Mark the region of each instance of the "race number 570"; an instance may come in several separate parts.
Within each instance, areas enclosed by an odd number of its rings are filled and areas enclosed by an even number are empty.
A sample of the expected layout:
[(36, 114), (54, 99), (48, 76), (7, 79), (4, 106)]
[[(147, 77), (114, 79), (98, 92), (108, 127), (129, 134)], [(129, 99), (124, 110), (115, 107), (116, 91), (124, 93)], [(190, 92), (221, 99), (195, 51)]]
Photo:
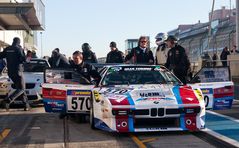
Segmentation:
[(79, 111), (86, 110), (90, 110), (90, 97), (72, 97), (71, 101), (71, 105), (69, 106), (67, 107), (69, 107), (68, 110), (72, 110), (76, 111), (81, 110)]

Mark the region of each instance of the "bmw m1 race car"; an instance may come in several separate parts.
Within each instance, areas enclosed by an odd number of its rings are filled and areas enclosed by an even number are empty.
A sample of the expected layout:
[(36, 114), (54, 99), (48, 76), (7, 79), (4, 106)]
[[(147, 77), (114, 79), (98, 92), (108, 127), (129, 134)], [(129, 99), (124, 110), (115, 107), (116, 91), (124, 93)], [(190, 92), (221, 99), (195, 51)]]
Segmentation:
[(194, 89), (200, 88), (203, 94), (204, 99), (205, 103), (206, 109), (219, 110), (226, 109), (230, 109), (232, 106), (233, 101), (234, 97), (234, 85), (231, 79), (229, 67), (203, 67), (196, 75), (193, 79), (192, 78), (191, 84), (187, 84), (190, 86)]
[(178, 131), (185, 130), (196, 131), (205, 128), (205, 105), (202, 94), (200, 89), (194, 89), (190, 86), (183, 86), (181, 82), (169, 71), (165, 68), (161, 66), (137, 65), (116, 65), (114, 66), (105, 66), (100, 72), (102, 79), (98, 85), (84, 84), (80, 82), (77, 85), (74, 79), (74, 72), (65, 70), (56, 70), (50, 69), (46, 70), (45, 75), (46, 80), (43, 86), (43, 100), (46, 112), (53, 112), (76, 113), (83, 114), (88, 113), (90, 116), (90, 123), (92, 128), (96, 128), (108, 131), (123, 132), (163, 131)]

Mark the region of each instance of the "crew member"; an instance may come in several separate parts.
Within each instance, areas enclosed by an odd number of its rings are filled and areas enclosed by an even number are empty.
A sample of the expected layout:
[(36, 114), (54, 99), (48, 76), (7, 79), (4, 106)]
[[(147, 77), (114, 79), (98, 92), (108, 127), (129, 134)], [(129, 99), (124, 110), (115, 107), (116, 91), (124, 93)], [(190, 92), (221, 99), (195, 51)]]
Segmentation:
[(75, 51), (73, 54), (73, 59), (70, 63), (70, 67), (74, 69), (83, 76), (90, 82), (92, 77), (95, 80), (97, 85), (98, 85), (99, 82), (101, 78), (100, 74), (98, 72), (94, 66), (90, 64), (83, 61), (83, 54), (79, 51)]
[(25, 83), (23, 75), (23, 71), (24, 69), (23, 64), (26, 60), (26, 59), (23, 48), (20, 45), (20, 39), (17, 37), (15, 37), (11, 46), (8, 46), (8, 47), (4, 49), (4, 51), (0, 53), (0, 58), (6, 58), (8, 71), (8, 75), (13, 82), (16, 88), (16, 90), (11, 94), (5, 98), (4, 103), (6, 110), (10, 110), (9, 109), (10, 104), (14, 102), (18, 97), (22, 96), (22, 100), (24, 104), (24, 110), (27, 111), (31, 108), (30, 107), (27, 96), (25, 90)]
[(122, 52), (118, 50), (116, 43), (117, 42), (112, 42), (111, 41), (110, 46), (111, 51), (107, 54), (106, 63), (123, 63), (123, 54)]
[(168, 51), (168, 55), (167, 60), (165, 66), (174, 73), (176, 77), (180, 79), (185, 85), (186, 83), (187, 76), (190, 72), (190, 63), (187, 55), (186, 54), (185, 49), (181, 46), (177, 44), (177, 39), (173, 36), (170, 35), (166, 40), (167, 47), (171, 49)]

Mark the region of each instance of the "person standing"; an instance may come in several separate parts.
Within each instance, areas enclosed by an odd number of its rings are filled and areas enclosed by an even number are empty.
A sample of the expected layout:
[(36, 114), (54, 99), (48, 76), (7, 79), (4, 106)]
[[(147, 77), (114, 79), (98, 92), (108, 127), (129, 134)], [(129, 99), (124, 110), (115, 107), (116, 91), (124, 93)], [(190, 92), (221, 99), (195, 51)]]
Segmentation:
[(130, 63), (130, 61), (131, 59), (134, 64), (154, 64), (154, 59), (152, 51), (148, 48), (148, 37), (144, 36), (142, 36), (139, 38), (138, 45), (136, 48), (131, 49), (130, 53), (127, 56), (126, 54), (125, 61), (126, 63)]
[(237, 46), (235, 45), (233, 45), (233, 47), (231, 51), (231, 55), (232, 53), (234, 55), (239, 53), (238, 49), (237, 51)]
[(165, 67), (172, 71), (175, 75), (178, 78), (185, 84), (186, 84), (187, 76), (190, 72), (190, 63), (187, 55), (186, 54), (185, 49), (181, 46), (177, 44), (177, 39), (173, 36), (170, 35), (166, 40), (165, 39), (168, 48), (170, 48), (168, 52), (168, 55), (167, 60), (165, 64)]
[(20, 38), (16, 37), (15, 37), (11, 46), (8, 46), (8, 47), (4, 49), (4, 51), (0, 53), (0, 58), (6, 58), (8, 71), (8, 75), (13, 82), (16, 88), (16, 89), (13, 93), (6, 97), (3, 103), (4, 103), (6, 109), (9, 110), (9, 108), (10, 104), (14, 102), (18, 97), (22, 96), (24, 105), (24, 110), (27, 111), (31, 108), (30, 107), (27, 96), (25, 90), (25, 83), (23, 75), (23, 69), (24, 71), (23, 63), (26, 62), (26, 58), (24, 52), (24, 51), (20, 45)]
[(220, 56), (220, 60), (222, 61), (222, 64), (225, 68), (227, 65), (227, 56), (231, 54), (230, 53), (228, 47), (224, 47), (222, 52)]
[(155, 41), (158, 46), (156, 52), (155, 64), (157, 65), (162, 64), (164, 65), (166, 63), (168, 51), (169, 51), (169, 48), (166, 47), (166, 43), (164, 42), (166, 39), (166, 34), (164, 33), (158, 33), (155, 38), (157, 40)]
[(82, 45), (82, 49), (83, 53), (81, 54), (83, 54), (84, 62), (91, 63), (98, 63), (96, 56), (94, 52), (92, 52), (91, 47), (88, 43), (83, 43)]
[(118, 50), (116, 43), (117, 42), (113, 42), (113, 40), (110, 44), (110, 47), (111, 51), (107, 54), (106, 63), (123, 63), (123, 54), (122, 52)]
[(50, 64), (52, 68), (68, 68), (70, 64), (69, 63), (69, 62), (66, 57), (59, 52), (59, 48), (55, 48), (52, 52), (52, 54), (48, 61), (49, 61)]

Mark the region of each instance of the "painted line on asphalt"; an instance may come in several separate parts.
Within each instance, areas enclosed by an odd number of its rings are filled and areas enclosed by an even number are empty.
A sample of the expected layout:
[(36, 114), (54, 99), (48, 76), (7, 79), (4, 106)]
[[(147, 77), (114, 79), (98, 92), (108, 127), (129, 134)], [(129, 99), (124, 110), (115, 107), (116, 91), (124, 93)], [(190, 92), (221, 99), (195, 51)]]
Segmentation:
[(2, 133), (0, 135), (0, 142), (2, 142), (9, 134), (11, 130), (12, 129), (4, 129)]
[(132, 134), (129, 134), (131, 138), (138, 146), (138, 147), (142, 148), (146, 148), (146, 146), (142, 141), (141, 142), (139, 138)]
[(208, 110), (207, 112), (211, 114), (213, 114), (227, 119), (230, 120), (234, 121), (239, 123), (239, 119), (234, 118), (226, 115), (224, 115), (211, 111)]
[(203, 129), (205, 130), (201, 130), (204, 132), (217, 138), (228, 143), (229, 143), (234, 146), (237, 147), (239, 146), (239, 142), (235, 140), (225, 136), (213, 131), (214, 130), (211, 130), (207, 128)]
[(157, 140), (157, 138), (150, 138), (148, 139), (143, 140), (140, 142), (144, 143), (151, 142)]

